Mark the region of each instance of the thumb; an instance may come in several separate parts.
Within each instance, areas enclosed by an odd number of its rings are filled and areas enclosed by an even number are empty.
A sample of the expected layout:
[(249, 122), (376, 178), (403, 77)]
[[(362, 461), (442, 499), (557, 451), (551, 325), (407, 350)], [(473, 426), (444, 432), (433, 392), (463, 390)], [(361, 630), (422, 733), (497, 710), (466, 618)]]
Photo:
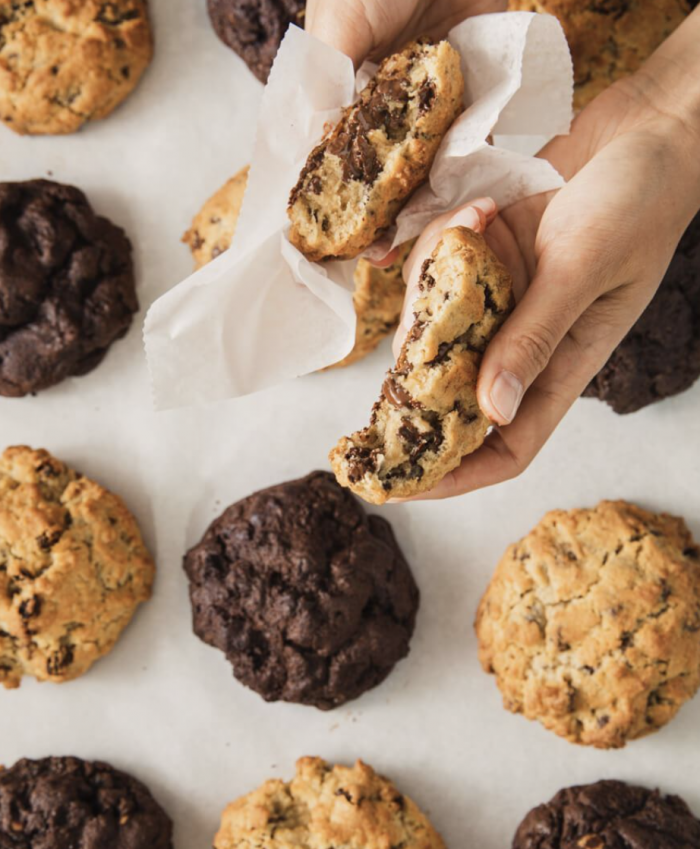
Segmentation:
[(520, 302), (486, 349), (480, 370), (477, 391), (478, 403), (485, 414), (496, 424), (507, 425), (513, 421), (526, 391), (547, 366), (560, 343), (576, 321), (595, 299), (598, 288), (576, 275), (563, 273), (563, 267), (547, 269), (546, 264), (541, 262), (537, 274)]
[(305, 17), (305, 29), (310, 34), (347, 55), (351, 58), (356, 68), (359, 67), (374, 47), (374, 34), (365, 14), (363, 4), (358, 2), (330, 3), (325, 0), (308, 0)]

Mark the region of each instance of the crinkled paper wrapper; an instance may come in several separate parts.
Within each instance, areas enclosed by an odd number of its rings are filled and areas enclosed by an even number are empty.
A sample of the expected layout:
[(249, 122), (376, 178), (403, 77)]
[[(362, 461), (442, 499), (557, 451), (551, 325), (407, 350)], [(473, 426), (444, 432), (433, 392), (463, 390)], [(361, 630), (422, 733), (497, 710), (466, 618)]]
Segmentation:
[[(168, 292), (152, 306), (146, 318), (144, 336), (156, 408), (163, 409), (200, 404), (248, 394), (322, 368), (342, 359), (353, 347), (355, 335), (352, 283), (355, 262), (310, 263), (288, 242), (287, 200), (308, 154), (322, 136), (325, 124), (336, 122), (373, 69), (364, 66), (356, 76), (350, 59), (295, 27), (288, 30), (263, 95), (248, 185), (232, 248)], [(521, 151), (536, 150), (541, 143), (570, 129), (573, 83), (571, 59), (563, 31), (553, 16), (508, 12), (471, 18), (449, 32), (449, 41), (461, 54), (467, 108), (448, 132), (436, 156), (428, 181), (411, 199), (398, 216), (394, 245), (417, 236), (432, 218), (471, 199), (488, 194), (503, 208), (527, 196), (561, 187), (563, 180), (550, 164)], [(497, 143), (486, 143), (491, 134)]]

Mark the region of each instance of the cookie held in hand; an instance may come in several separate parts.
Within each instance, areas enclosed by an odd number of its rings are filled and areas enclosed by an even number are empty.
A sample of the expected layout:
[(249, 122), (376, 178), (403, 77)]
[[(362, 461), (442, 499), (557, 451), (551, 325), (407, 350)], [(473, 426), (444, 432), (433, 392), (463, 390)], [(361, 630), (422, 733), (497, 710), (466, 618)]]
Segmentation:
[(237, 679), (269, 701), (279, 700), (310, 705), (326, 710), (339, 706), (381, 683), (408, 652), (419, 602), (418, 589), (389, 524), (380, 517), (367, 515), (360, 503), (327, 472), (314, 472), (303, 478), (261, 490), (230, 506), (207, 530), (202, 540), (188, 552), (183, 565), (189, 579), (194, 632), (206, 643), (224, 651)]
[(407, 497), (429, 491), (468, 454), (476, 450), (482, 443), (491, 424), (477, 403), (476, 385), (483, 352), (507, 316), (512, 302), (512, 282), (510, 274), (490, 250), (482, 236), (464, 227), (448, 229), (432, 255), (423, 265), (420, 281), (421, 294), (414, 304), (415, 321), (407, 336), (395, 367), (388, 373), (368, 427), (340, 440), (329, 456), (338, 481), (369, 502), (380, 504), (392, 497)]
[(461, 110), (464, 85), (458, 53), (446, 40), (436, 44), (419, 40), (384, 60), (353, 106), (348, 108), (340, 121), (311, 153), (290, 198), (288, 212), (291, 223), (290, 240), (309, 260), (352, 259), (369, 247), (383, 230), (393, 224), (399, 212), (414, 190), (426, 180), (440, 143)]
[(535, 808), (527, 815), (519, 827), (512, 844), (512, 849), (640, 849), (694, 849), (700, 845), (700, 821), (692, 813), (684, 801), (676, 796), (663, 796), (659, 792), (613, 780), (606, 780), (587, 785), (570, 787), (560, 791), (550, 801)]
[(607, 749), (619, 748), (666, 725), (700, 686), (700, 551), (682, 519), (654, 514), (628, 503), (603, 501), (594, 509), (555, 510), (547, 514), (526, 538), (507, 549), (479, 606), (476, 623), (481, 663), (485, 671), (495, 675), (506, 709), (540, 721), (544, 727), (574, 743)]
[(387, 849), (393, 847), (404, 849), (445, 849), (444, 843), (427, 818), (411, 799), (401, 793), (391, 781), (379, 775), (369, 766), (358, 760), (354, 767), (331, 766), (319, 758), (305, 757), (297, 761), (295, 778), (290, 782), (274, 779), (266, 782), (256, 790), (230, 804), (223, 812), (220, 829), (214, 840), (214, 849), (239, 849), (243, 847), (264, 847), (268, 849), (288, 849), (292, 847), (340, 847), (344, 849)]
[(32, 675), (40, 681), (65, 682), (84, 674), (96, 660), (110, 652), (139, 605), (150, 598), (155, 569), (136, 522), (120, 498), (64, 465), (45, 451), (21, 447), (8, 448), (0, 457), (0, 684), (9, 689), (19, 686), (23, 675)]

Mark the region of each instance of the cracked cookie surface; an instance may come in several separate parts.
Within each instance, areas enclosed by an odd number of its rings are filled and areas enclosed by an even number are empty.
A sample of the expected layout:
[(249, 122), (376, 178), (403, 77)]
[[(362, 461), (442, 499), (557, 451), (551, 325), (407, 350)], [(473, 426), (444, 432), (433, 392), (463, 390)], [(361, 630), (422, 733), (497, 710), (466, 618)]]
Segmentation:
[(511, 849), (696, 849), (700, 844), (700, 820), (696, 819), (684, 801), (676, 796), (663, 796), (659, 792), (613, 780), (604, 780), (593, 784), (571, 787), (560, 791), (548, 802), (533, 809), (518, 827)]
[(395, 367), (388, 373), (368, 427), (340, 440), (329, 456), (338, 481), (371, 503), (382, 503), (392, 497), (405, 497), (429, 491), (466, 456), (481, 445), (491, 424), (477, 404), (476, 388), (479, 366), (486, 347), (506, 318), (512, 303), (512, 281), (509, 273), (490, 250), (483, 237), (464, 227), (448, 229), (431, 257), (423, 264), (419, 286), (422, 293), (413, 305), (415, 321), (406, 338)]
[(194, 632), (205, 642), (225, 652), (236, 678), (268, 701), (283, 700), (331, 710), (383, 682), (395, 664), (408, 654), (419, 601), (418, 589), (389, 524), (379, 517), (368, 515), (352, 495), (339, 487), (329, 472), (314, 472), (304, 478), (264, 489), (230, 506), (208, 529), (201, 542), (186, 554), (184, 566), (189, 579)]
[(297, 761), (296, 775), (292, 781), (269, 780), (256, 790), (230, 804), (223, 812), (220, 830), (214, 839), (214, 849), (253, 849), (258, 846), (267, 849), (291, 849), (295, 847), (313, 847), (317, 849), (386, 849), (391, 846), (406, 849), (444, 849), (444, 843), (427, 818), (411, 799), (401, 793), (391, 781), (378, 775), (371, 767), (358, 760), (354, 767), (331, 766), (319, 758), (307, 757)]
[(7, 688), (19, 687), (23, 675), (31, 675), (41, 681), (64, 682), (82, 675), (97, 659), (109, 652), (139, 605), (150, 597), (155, 565), (142, 540), (138, 526), (120, 498), (67, 467), (45, 451), (20, 446), (9, 448), (0, 456), (0, 683)]
[(172, 825), (170, 819), (155, 800), (146, 786), (133, 777), (103, 762), (91, 762), (72, 757), (51, 757), (38, 760), (23, 759), (11, 767), (0, 772), (0, 846), (15, 849), (147, 849), (172, 849)]
[(560, 20), (572, 53), (575, 80), (574, 107), (580, 110), (615, 81), (636, 72), (661, 43), (682, 23), (691, 9), (687, 0), (509, 0), (509, 10), (552, 14)]
[(596, 508), (552, 511), (524, 539), (508, 548), (479, 606), (476, 622), (480, 659), (484, 670), (495, 675), (507, 709), (539, 721), (547, 728), (574, 743), (614, 749), (665, 726), (700, 686), (700, 551), (682, 519), (654, 514), (628, 503), (603, 501)]
[[(373, 351), (398, 325), (405, 295), (405, 285), (402, 273), (404, 263), (414, 243), (411, 241), (402, 246), (396, 261), (386, 268), (378, 268), (365, 259), (359, 258), (354, 275), (353, 299), (357, 320), (355, 345), (350, 353), (342, 360), (328, 368), (344, 367), (360, 360)], [(248, 171), (247, 167), (240, 171), (223, 186), (207, 201), (194, 219), (190, 228), (183, 236), (183, 241), (189, 246), (194, 258), (196, 268), (201, 268), (231, 246), (245, 191)]]
[(207, 0), (209, 16), (215, 31), (221, 40), (243, 59), (251, 71), (261, 82), (266, 83), (273, 63), (280, 45), (289, 26), (296, 25), (303, 28), (304, 24), (306, 4), (305, 0)]
[(114, 342), (125, 335), (139, 306), (136, 293), (130, 242), (123, 231), (108, 220), (95, 214), (84, 194), (76, 188), (44, 180), (35, 180), (22, 183), (0, 183), (0, 395), (19, 397), (51, 387), (69, 377), (87, 374), (99, 365)]
[(75, 132), (88, 121), (105, 118), (132, 92), (152, 58), (153, 47), (146, 0), (0, 0), (0, 119), (11, 129), (20, 134), (62, 134)]
[(619, 415), (634, 412), (650, 404), (686, 391), (700, 376), (700, 213), (698, 213), (684, 234), (658, 291), (645, 311), (611, 355), (608, 361), (584, 392), (586, 397), (595, 397), (608, 403)]
[(297, 184), (291, 192), (288, 211), (291, 222), (290, 241), (311, 261), (354, 258), (371, 245), (385, 228), (393, 224), (401, 208), (416, 188), (426, 180), (440, 143), (461, 110), (464, 85), (458, 52), (445, 41), (435, 44), (420, 40), (384, 60), (376, 74), (362, 91), (356, 104), (348, 108), (339, 122), (310, 154)]

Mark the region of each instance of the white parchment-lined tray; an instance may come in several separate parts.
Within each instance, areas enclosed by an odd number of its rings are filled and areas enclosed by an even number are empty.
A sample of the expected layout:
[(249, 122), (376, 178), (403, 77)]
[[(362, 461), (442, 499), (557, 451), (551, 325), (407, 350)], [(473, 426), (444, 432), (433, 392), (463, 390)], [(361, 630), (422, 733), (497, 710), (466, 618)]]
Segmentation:
[[(480, 672), (471, 624), (478, 599), (506, 545), (523, 534), (550, 508), (588, 505), (617, 496), (683, 515), (700, 538), (700, 451), (697, 440), (700, 387), (631, 417), (618, 417), (596, 401), (580, 401), (533, 466), (518, 480), (450, 502), (392, 506), (382, 510), (395, 529), (421, 587), (422, 604), (411, 653), (380, 688), (334, 713), (265, 702), (235, 681), (223, 656), (193, 637), (181, 554), (227, 504), (261, 487), (326, 467), (326, 454), (339, 435), (364, 424), (389, 360), (388, 346), (349, 370), (308, 377), (251, 397), (202, 409), (153, 414), (138, 324), (97, 371), (32, 399), (0, 399), (0, 446), (22, 443), (45, 447), (122, 495), (137, 516), (160, 567), (155, 593), (112, 652), (83, 679), (59, 687), (26, 681), (19, 691), (0, 691), (0, 763), (57, 753), (105, 759), (145, 780), (175, 820), (175, 849), (204, 849), (210, 845), (224, 804), (274, 775), (291, 777), (295, 758), (310, 753), (345, 762), (361, 757), (391, 777), (428, 812), (452, 849), (505, 849), (524, 813), (565, 785), (616, 776), (681, 794), (699, 814), (700, 699), (686, 706), (668, 728), (619, 752), (605, 753), (575, 748), (535, 725), (503, 711), (494, 679)], [(48, 176), (83, 187), (97, 209), (126, 228), (135, 245), (142, 309), (191, 271), (189, 252), (177, 242), (204, 199), (249, 159), (261, 87), (240, 61), (214, 38), (200, 0), (151, 0), (157, 43), (156, 61), (136, 94), (108, 120), (69, 138), (22, 139), (0, 127), (0, 180)]]

